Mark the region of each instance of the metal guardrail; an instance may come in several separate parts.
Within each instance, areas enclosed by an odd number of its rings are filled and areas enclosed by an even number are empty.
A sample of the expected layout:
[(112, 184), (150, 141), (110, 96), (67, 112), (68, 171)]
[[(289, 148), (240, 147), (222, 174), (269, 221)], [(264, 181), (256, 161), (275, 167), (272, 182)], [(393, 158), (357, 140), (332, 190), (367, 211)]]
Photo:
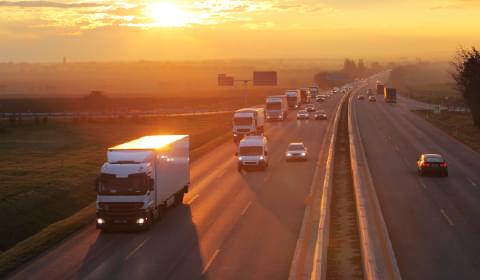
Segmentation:
[(364, 274), (366, 279), (401, 279), (401, 277), (387, 229), (383, 216), (367, 161), (363, 143), (359, 129), (358, 124), (352, 111), (352, 101), (354, 96), (353, 93), (348, 102), (349, 107), (348, 116), (348, 126), (350, 142), (350, 152), (353, 182), (356, 200), (357, 216), (360, 237)]

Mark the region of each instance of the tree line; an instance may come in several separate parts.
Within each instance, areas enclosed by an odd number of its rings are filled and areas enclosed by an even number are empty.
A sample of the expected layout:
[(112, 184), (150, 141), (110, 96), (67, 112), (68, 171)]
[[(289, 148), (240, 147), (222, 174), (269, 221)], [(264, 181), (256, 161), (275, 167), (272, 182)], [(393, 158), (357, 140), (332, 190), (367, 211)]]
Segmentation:
[(352, 81), (358, 78), (364, 78), (381, 71), (385, 68), (381, 64), (377, 62), (372, 62), (368, 67), (364, 60), (360, 58), (357, 62), (353, 59), (347, 58), (344, 61), (342, 69), (337, 71), (331, 71), (329, 72), (325, 71), (319, 72), (314, 75), (314, 81), (320, 88), (325, 89), (331, 88), (337, 86), (339, 86)]

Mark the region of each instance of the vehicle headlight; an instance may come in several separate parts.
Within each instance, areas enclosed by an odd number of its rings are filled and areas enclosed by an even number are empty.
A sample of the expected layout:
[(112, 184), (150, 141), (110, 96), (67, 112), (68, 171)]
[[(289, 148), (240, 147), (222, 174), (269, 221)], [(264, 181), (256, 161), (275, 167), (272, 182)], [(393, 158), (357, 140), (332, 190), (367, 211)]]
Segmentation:
[(287, 152), (286, 155), (287, 157), (291, 157), (293, 155), (291, 153)]
[(264, 156), (260, 156), (259, 159), (260, 160), (264, 160), (265, 159)]
[(306, 153), (304, 152), (301, 153), (302, 156), (306, 156)]
[(236, 133), (233, 134), (234, 138), (235, 137), (239, 135)]
[(142, 225), (144, 224), (145, 220), (144, 218), (138, 218), (136, 221), (137, 224)]
[(97, 218), (97, 222), (96, 220), (97, 224), (101, 225), (105, 223), (104, 219), (100, 218)]
[(239, 161), (242, 161), (243, 159), (242, 155), (241, 157), (240, 155), (238, 158)]

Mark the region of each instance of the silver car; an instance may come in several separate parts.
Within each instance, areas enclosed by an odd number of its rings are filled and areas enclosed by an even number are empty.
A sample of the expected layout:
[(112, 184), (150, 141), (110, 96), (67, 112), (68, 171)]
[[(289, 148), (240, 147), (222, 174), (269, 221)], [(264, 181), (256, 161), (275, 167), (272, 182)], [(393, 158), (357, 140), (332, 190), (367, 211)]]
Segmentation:
[(297, 119), (301, 120), (304, 119), (309, 119), (309, 113), (305, 110), (301, 110), (297, 112)]
[(287, 161), (299, 160), (306, 161), (308, 158), (308, 151), (303, 142), (295, 142), (294, 143), (290, 143), (287, 148), (285, 155)]

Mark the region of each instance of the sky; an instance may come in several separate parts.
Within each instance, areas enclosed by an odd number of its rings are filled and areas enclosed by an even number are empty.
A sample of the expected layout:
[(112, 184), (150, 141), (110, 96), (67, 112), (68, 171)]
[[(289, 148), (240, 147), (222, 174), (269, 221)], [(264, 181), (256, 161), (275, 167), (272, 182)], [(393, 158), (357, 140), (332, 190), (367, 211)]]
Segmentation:
[(225, 1), (211, 0), (116, 0), (89, 0), (83, 1), (54, 0), (50, 1), (0, 1), (0, 61), (27, 62), (50, 62), (61, 61), (64, 56), (70, 61), (191, 60), (218, 59), (259, 59), (318, 58), (333, 59), (347, 57), (375, 60), (392, 60), (406, 58), (415, 58), (445, 60), (451, 59), (458, 47), (480, 46), (480, 0), (325, 0), (321, 1), (305, 0), (260, 0), (252, 1), (230, 0)]

